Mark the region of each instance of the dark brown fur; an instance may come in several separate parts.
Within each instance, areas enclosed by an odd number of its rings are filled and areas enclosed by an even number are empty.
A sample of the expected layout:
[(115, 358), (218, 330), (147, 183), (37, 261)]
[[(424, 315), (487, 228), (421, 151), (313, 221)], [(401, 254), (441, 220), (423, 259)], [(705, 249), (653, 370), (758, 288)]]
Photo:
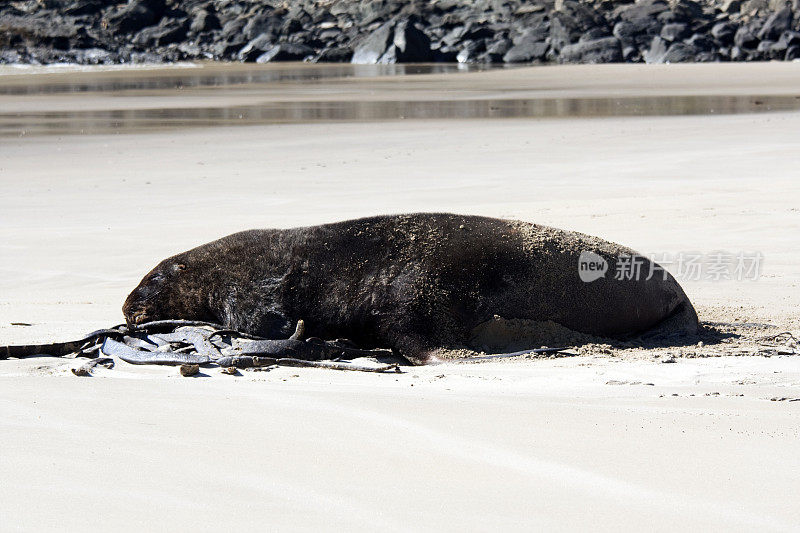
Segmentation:
[[(308, 335), (324, 338), (347, 337), (362, 345), (391, 347), (416, 363), (425, 363), (439, 349), (465, 347), (472, 328), (496, 315), (511, 319), (551, 320), (576, 331), (603, 336), (621, 336), (649, 330), (669, 318), (671, 330), (692, 333), (698, 329), (696, 313), (681, 288), (670, 275), (665, 281), (659, 274), (648, 280), (615, 280), (613, 274), (616, 257), (632, 250), (589, 236), (521, 222), (445, 213), (375, 217), (317, 226), (280, 230), (253, 230), (234, 234), (166, 259), (153, 269), (127, 299), (122, 309), (129, 323), (171, 318), (214, 321), (234, 329), (271, 338), (287, 338), (299, 318), (305, 320)], [(578, 278), (578, 256), (589, 249), (609, 261), (610, 274), (587, 284)], [(646, 274), (649, 261), (641, 267)]]

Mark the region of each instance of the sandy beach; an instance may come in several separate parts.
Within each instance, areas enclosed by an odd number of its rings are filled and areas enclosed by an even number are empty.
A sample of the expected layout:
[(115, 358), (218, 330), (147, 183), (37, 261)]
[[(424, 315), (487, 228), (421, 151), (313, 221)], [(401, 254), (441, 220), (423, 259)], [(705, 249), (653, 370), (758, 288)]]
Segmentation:
[[(396, 376), (285, 368), (233, 377), (208, 368), (200, 378), (181, 378), (173, 368), (118, 365), (86, 379), (71, 375), (75, 360), (47, 358), (0, 361), (0, 484), (7, 489), (0, 503), (0, 530), (120, 529), (334, 529), (426, 531), (632, 528), (791, 531), (800, 523), (795, 494), (800, 462), (800, 357), (753, 355), (752, 342), (786, 331), (800, 338), (800, 195), (797, 111), (750, 109), (760, 97), (796, 98), (800, 63), (731, 65), (698, 65), (551, 67), (377, 77), (369, 75), (309, 83), (281, 80), (227, 87), (141, 88), (98, 93), (34, 89), (136, 73), (30, 73), (0, 77), (0, 345), (70, 339), (122, 321), (121, 302), (144, 274), (164, 257), (242, 229), (307, 225), (384, 213), (447, 211), (525, 220), (596, 235), (648, 254), (759, 252), (764, 258), (758, 280), (680, 280), (704, 323), (723, 323), (748, 342), (653, 351), (612, 350), (573, 357), (413, 367)], [(527, 110), (552, 99), (660, 98), (662, 112), (574, 115), (485, 117), (465, 113), (426, 119), (387, 119), (388, 114), (308, 118), (234, 126), (228, 121), (154, 128), (137, 120), (175, 109), (264, 108), (277, 103), (378, 102), (526, 101)], [(721, 113), (662, 109), (664, 98), (735, 97), (740, 107)], [(146, 110), (115, 132), (108, 112)], [(193, 76), (191, 67), (141, 75)]]

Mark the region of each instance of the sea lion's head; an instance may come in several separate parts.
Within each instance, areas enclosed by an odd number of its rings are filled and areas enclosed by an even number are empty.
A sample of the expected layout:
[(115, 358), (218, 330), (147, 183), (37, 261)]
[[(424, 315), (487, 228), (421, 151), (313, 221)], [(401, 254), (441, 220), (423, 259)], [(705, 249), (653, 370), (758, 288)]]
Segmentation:
[(135, 325), (157, 320), (215, 320), (208, 307), (208, 296), (200, 279), (200, 273), (195, 271), (185, 253), (164, 260), (146, 275), (135, 289), (129, 294), (122, 308), (123, 313), (128, 324)]

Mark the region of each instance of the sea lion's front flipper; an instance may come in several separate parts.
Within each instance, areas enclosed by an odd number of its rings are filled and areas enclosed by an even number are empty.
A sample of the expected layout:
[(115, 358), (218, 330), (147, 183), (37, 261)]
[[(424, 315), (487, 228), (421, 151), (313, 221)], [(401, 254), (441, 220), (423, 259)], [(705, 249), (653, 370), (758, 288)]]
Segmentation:
[(683, 336), (690, 337), (698, 334), (700, 329), (697, 313), (691, 303), (687, 299), (680, 303), (671, 314), (652, 328), (640, 335), (640, 338), (647, 339), (651, 339)]
[(307, 359), (321, 359), (324, 355), (324, 346), (319, 346), (310, 342), (293, 339), (267, 339), (265, 340), (255, 340), (242, 343), (236, 350), (232, 351), (230, 355), (242, 355), (268, 357)]
[(441, 349), (433, 345), (430, 339), (424, 336), (412, 334), (406, 335), (396, 334), (390, 343), (393, 351), (398, 355), (406, 359), (413, 365), (418, 366), (440, 362), (441, 361), (435, 354)]

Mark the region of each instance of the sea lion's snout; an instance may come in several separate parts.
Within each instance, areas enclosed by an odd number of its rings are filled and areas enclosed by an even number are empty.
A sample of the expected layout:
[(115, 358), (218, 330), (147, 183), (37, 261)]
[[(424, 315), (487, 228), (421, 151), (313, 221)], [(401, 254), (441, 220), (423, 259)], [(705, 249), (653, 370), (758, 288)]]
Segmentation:
[(206, 305), (207, 294), (203, 289), (204, 284), (197, 274), (188, 269), (184, 259), (179, 256), (163, 261), (144, 277), (136, 288), (130, 293), (122, 308), (128, 326), (136, 326), (150, 321), (183, 319), (190, 320), (216, 320)]
[(165, 277), (158, 268), (150, 272), (129, 295), (123, 305), (122, 310), (128, 325), (133, 326), (158, 319), (159, 300), (163, 298), (163, 288), (165, 284)]
[(145, 311), (137, 311), (139, 312), (131, 313), (130, 317), (126, 316), (126, 320), (129, 326), (134, 325), (139, 325), (144, 323), (150, 321), (149, 317)]
[(130, 294), (122, 308), (125, 319), (129, 327), (139, 325), (152, 320), (152, 312), (149, 311), (142, 301), (139, 300), (136, 290)]

